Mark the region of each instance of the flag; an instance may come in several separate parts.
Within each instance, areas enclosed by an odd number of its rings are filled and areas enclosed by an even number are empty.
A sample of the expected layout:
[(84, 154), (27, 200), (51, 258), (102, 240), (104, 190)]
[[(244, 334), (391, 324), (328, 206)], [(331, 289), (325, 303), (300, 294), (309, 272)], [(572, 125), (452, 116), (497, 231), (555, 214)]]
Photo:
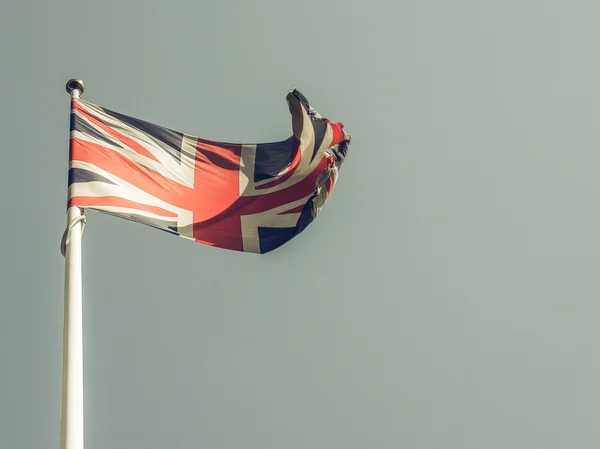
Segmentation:
[(208, 245), (231, 250), (259, 253), (266, 253), (279, 247), (300, 233), (316, 218), (329, 196), (338, 178), (340, 168), (346, 157), (351, 137), (345, 131), (343, 125), (322, 117), (299, 91), (293, 90), (286, 98), (292, 119), (292, 136), (285, 140), (271, 143), (241, 144), (211, 141), (169, 129), (101, 107), (78, 98), (73, 98), (71, 109), (68, 205), (99, 211), (147, 225)]

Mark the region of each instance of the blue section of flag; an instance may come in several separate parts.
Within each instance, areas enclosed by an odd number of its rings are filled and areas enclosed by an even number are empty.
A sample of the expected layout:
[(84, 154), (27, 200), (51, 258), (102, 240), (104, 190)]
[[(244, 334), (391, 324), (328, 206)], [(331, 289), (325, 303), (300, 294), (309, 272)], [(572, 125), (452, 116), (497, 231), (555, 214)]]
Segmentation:
[(263, 227), (259, 227), (258, 230), (261, 252), (264, 253), (271, 251), (281, 246), (294, 237), (297, 233), (296, 228), (291, 227), (289, 228)]
[(287, 167), (291, 164), (296, 145), (294, 137), (291, 137), (284, 141), (272, 143), (264, 143), (256, 145), (256, 154), (254, 180), (256, 182), (271, 178), (276, 176)]

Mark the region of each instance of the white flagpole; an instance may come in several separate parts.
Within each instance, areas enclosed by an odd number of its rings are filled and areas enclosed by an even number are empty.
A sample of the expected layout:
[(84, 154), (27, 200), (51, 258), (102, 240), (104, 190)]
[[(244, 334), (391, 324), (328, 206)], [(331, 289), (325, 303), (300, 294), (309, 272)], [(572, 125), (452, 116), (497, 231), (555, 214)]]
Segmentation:
[[(62, 249), (65, 260), (65, 278), (63, 332), (63, 361), (62, 384), (61, 413), (60, 449), (84, 449), (83, 368), (83, 326), (82, 303), (82, 269), (81, 240), (85, 218), (82, 211), (79, 207), (70, 207), (67, 212), (67, 227), (63, 238)], [(84, 83), (80, 80), (71, 79), (65, 87), (72, 99), (77, 98), (84, 92)]]

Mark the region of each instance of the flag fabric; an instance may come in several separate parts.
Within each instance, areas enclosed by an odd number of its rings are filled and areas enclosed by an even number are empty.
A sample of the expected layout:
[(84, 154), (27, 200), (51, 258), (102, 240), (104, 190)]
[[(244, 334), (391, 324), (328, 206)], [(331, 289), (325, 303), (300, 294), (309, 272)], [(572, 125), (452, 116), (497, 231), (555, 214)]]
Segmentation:
[(338, 178), (340, 168), (346, 157), (351, 137), (340, 123), (335, 123), (317, 113), (300, 92), (294, 89), (286, 97), (292, 120), (292, 136), (285, 140), (271, 143), (241, 144), (212, 141), (175, 131), (95, 105), (78, 98), (73, 98), (71, 113), (68, 205), (99, 211), (158, 228), (204, 244), (231, 250), (259, 253), (266, 253), (279, 247), (303, 231), (316, 217), (328, 198)]

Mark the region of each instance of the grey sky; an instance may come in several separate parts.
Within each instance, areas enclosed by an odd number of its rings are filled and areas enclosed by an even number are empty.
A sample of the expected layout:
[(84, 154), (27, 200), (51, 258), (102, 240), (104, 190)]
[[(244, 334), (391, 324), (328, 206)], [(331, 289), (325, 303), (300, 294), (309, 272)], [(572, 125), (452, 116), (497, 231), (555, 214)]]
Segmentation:
[(86, 449), (307, 449), (597, 449), (600, 445), (599, 329), (600, 195), (598, 19), (600, 4), (590, 1), (527, 0), (457, 1), (268, 1), (82, 2), (5, 2), (0, 8), (1, 113), (0, 219), (0, 449), (58, 449), (62, 331), (63, 261), (58, 248), (65, 221), (69, 102), (63, 83), (76, 76), (86, 81), (85, 99), (129, 115), (209, 139), (233, 141), (273, 141), (288, 137), (292, 129), (284, 95), (296, 86), (323, 115), (344, 123), (353, 140), (340, 180), (321, 216), (299, 237), (267, 256), (234, 253), (195, 244), (147, 227), (90, 211), (84, 237), (84, 293)]

